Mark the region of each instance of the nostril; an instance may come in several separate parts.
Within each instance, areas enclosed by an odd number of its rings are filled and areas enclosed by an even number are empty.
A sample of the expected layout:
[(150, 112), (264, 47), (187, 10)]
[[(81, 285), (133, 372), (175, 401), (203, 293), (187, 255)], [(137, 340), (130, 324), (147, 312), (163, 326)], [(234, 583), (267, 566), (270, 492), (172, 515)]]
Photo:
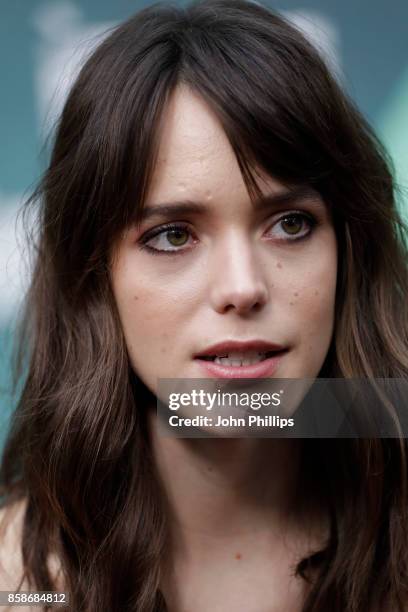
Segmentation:
[(212, 295), (212, 300), (214, 308), (219, 314), (224, 314), (233, 311), (243, 316), (251, 313), (260, 312), (268, 300), (268, 294), (266, 288), (261, 287), (257, 289), (253, 287), (242, 287), (236, 290), (228, 286), (231, 281), (226, 280), (219, 286), (214, 287)]

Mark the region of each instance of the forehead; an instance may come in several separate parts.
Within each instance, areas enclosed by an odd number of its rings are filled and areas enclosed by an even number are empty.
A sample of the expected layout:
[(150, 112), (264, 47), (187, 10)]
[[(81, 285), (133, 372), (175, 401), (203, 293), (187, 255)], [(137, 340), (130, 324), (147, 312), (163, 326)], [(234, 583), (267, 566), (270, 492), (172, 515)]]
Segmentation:
[[(174, 91), (164, 111), (157, 158), (148, 195), (148, 200), (158, 201), (169, 198), (169, 195), (179, 198), (188, 193), (190, 197), (207, 200), (233, 192), (241, 193), (246, 188), (234, 153), (226, 135), (216, 115), (201, 97), (185, 85), (178, 85)], [(260, 173), (259, 185), (269, 189), (280, 186), (279, 182)]]

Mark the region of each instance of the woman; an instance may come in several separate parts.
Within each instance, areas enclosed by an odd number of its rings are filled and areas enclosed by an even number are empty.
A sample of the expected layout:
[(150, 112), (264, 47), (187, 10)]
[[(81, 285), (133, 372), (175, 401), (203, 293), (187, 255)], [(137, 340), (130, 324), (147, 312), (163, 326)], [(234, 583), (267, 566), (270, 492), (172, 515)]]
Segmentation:
[(206, 0), (183, 9), (159, 5), (143, 10), (111, 33), (90, 57), (73, 86), (59, 122), (49, 167), (29, 204), (39, 204), (35, 265), (22, 325), (19, 376), (27, 363), (27, 376), (3, 458), (2, 481), (9, 524), (15, 525), (30, 590), (64, 590), (70, 595), (70, 609), (91, 611), (278, 610), (312, 612), (403, 610), (407, 607), (408, 516), (406, 442), (398, 439), (305, 440), (291, 439), (185, 439), (159, 436), (155, 411), (158, 379), (252, 375), (264, 360), (269, 349), (279, 352), (259, 375), (286, 378), (408, 377), (407, 265), (404, 229), (396, 209), (389, 160), (368, 124), (335, 82), (315, 50), (292, 25), (259, 5), (238, 0)]

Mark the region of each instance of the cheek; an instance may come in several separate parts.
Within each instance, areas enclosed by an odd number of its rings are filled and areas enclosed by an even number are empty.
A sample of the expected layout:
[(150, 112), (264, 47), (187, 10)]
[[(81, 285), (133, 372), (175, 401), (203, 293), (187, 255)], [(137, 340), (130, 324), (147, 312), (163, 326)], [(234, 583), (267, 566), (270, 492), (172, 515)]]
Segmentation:
[(320, 235), (300, 257), (296, 254), (293, 258), (282, 259), (276, 263), (276, 268), (274, 274), (274, 287), (272, 294), (280, 305), (279, 314), (283, 324), (288, 330), (292, 330), (297, 339), (297, 343), (308, 344), (310, 349), (310, 342), (326, 344), (333, 330), (337, 274), (337, 251), (335, 235), (331, 229)]
[(311, 278), (307, 286), (293, 294), (290, 304), (299, 314), (299, 320), (303, 320), (305, 325), (323, 325), (325, 322), (332, 321), (334, 314), (335, 297), (336, 285), (335, 278), (322, 276)]
[(289, 308), (295, 321), (301, 343), (306, 351), (320, 349), (324, 353), (328, 350), (334, 326), (334, 318), (337, 272), (337, 260), (335, 252), (328, 252), (326, 257), (322, 257), (318, 260), (314, 259), (314, 268), (309, 268), (299, 289), (294, 289), (289, 299)]
[(158, 359), (165, 357), (170, 350), (169, 341), (171, 324), (166, 318), (166, 304), (155, 292), (148, 289), (139, 282), (128, 282), (122, 277), (121, 282), (117, 282), (114, 288), (114, 292), (130, 362), (133, 369), (154, 394), (155, 390), (155, 379), (152, 373), (156, 373)]
[[(139, 371), (158, 357), (171, 353), (186, 319), (187, 314), (197, 290), (193, 282), (185, 282), (182, 275), (163, 275), (156, 272), (150, 274), (147, 265), (142, 270), (140, 265), (134, 265), (131, 260), (124, 258), (116, 265), (112, 275), (112, 287), (129, 353), (133, 364)], [(135, 274), (134, 269), (139, 269), (139, 273)]]
[(132, 347), (140, 346), (140, 342), (149, 341), (150, 347), (158, 337), (168, 326), (170, 315), (173, 311), (168, 302), (160, 292), (148, 288), (142, 283), (131, 280), (126, 281), (126, 278), (122, 278), (122, 281), (115, 286), (114, 291), (122, 326), (129, 349)]
[(137, 321), (143, 323), (142, 328), (153, 325), (155, 333), (160, 328), (172, 322), (180, 322), (198, 299), (202, 292), (205, 269), (202, 265), (197, 264), (186, 266), (185, 261), (176, 259), (170, 262), (159, 256), (153, 256), (154, 261), (146, 259), (141, 264), (130, 253), (129, 257), (125, 256), (112, 275), (115, 298), (119, 308), (123, 322), (127, 324)]

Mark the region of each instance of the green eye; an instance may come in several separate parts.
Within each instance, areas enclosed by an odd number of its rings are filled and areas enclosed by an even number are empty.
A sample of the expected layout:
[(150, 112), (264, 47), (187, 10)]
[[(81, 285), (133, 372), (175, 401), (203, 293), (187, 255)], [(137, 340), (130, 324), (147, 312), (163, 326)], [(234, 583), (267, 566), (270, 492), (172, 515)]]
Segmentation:
[(298, 215), (290, 215), (281, 220), (282, 227), (287, 234), (293, 235), (297, 234), (302, 229), (303, 223), (303, 218)]
[(169, 225), (164, 227), (158, 228), (153, 232), (148, 232), (142, 241), (143, 247), (153, 253), (160, 254), (158, 253), (173, 254), (180, 253), (187, 249), (183, 248), (184, 247), (190, 246), (192, 235), (190, 229), (182, 225)]
[(180, 229), (175, 229), (166, 232), (166, 237), (169, 243), (173, 246), (182, 246), (188, 241), (189, 234), (186, 230)]
[(276, 240), (288, 243), (289, 242), (294, 242), (308, 237), (313, 232), (317, 222), (316, 218), (301, 212), (290, 212), (278, 219), (270, 229), (268, 235)]

